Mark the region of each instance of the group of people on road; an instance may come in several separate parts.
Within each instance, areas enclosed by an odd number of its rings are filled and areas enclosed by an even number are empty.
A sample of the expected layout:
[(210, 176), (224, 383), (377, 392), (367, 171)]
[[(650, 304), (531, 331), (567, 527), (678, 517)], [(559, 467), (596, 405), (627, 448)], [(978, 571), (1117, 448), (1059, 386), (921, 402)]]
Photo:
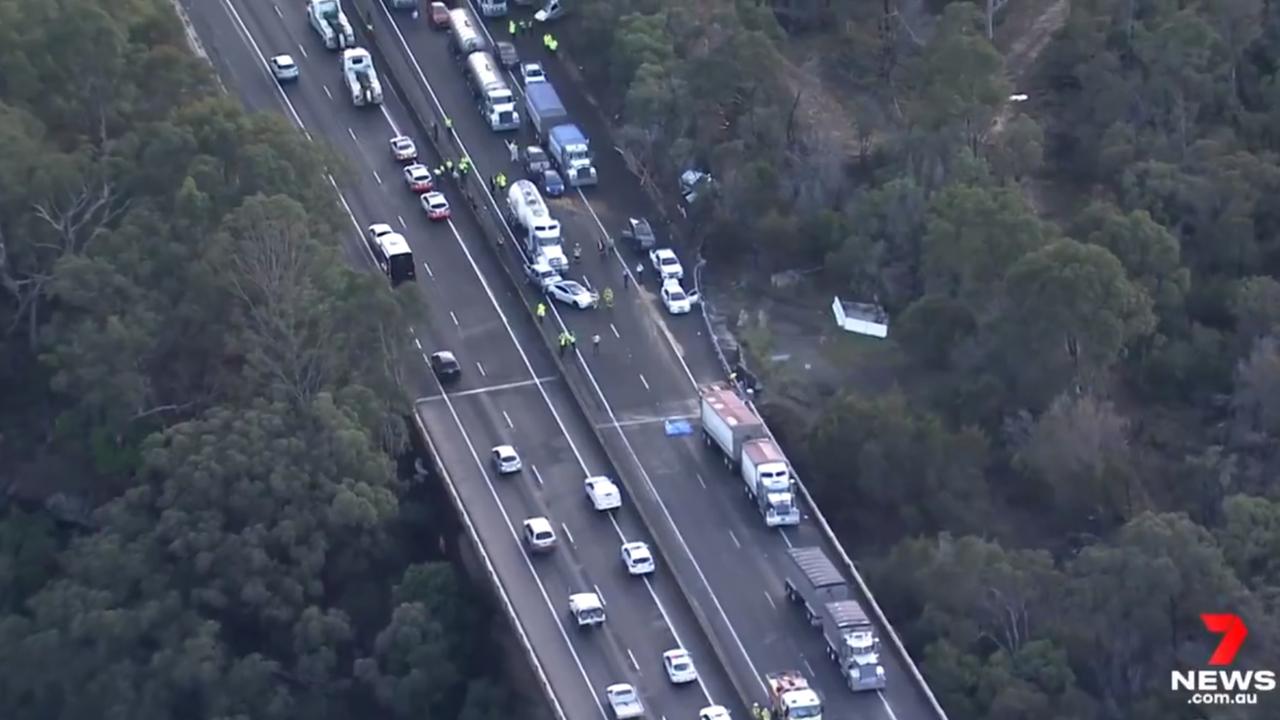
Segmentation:
[(558, 49), (558, 40), (550, 33), (545, 33), (542, 38), (544, 47), (554, 55)]
[(763, 707), (758, 703), (753, 703), (751, 711), (752, 713), (753, 720), (771, 720), (771, 710), (767, 707)]
[(576, 338), (573, 333), (566, 329), (561, 332), (559, 336), (559, 353), (562, 358), (566, 351), (570, 349), (576, 348)]
[(456, 182), (466, 177), (473, 168), (470, 160), (467, 156), (463, 156), (456, 164), (452, 159), (446, 159), (443, 166), (437, 166), (434, 170), (435, 177), (442, 178), (447, 175), (452, 177)]
[(516, 20), (512, 19), (508, 21), (508, 31), (510, 36), (515, 37), (522, 32), (527, 32), (533, 28), (533, 20)]

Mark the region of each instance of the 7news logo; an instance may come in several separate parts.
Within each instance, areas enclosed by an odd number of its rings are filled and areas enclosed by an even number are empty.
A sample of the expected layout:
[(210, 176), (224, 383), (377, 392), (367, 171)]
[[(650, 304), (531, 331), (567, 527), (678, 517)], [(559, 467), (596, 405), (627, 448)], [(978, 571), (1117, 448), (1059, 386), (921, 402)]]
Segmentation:
[(1208, 631), (1221, 636), (1218, 645), (1208, 661), (1209, 669), (1172, 672), (1171, 689), (1175, 691), (1190, 691), (1192, 694), (1188, 702), (1194, 705), (1257, 705), (1259, 692), (1275, 691), (1277, 684), (1276, 672), (1269, 670), (1258, 670), (1224, 669), (1233, 663), (1248, 634), (1247, 626), (1237, 614), (1202, 614), (1201, 619)]

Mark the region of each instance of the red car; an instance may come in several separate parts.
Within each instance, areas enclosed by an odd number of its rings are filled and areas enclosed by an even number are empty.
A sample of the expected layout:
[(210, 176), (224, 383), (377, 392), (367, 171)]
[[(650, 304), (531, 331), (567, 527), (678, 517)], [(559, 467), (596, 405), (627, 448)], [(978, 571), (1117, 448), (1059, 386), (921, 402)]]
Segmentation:
[(411, 191), (418, 193), (425, 193), (434, 190), (434, 185), (433, 176), (430, 170), (425, 166), (419, 163), (415, 163), (405, 167), (403, 171), (404, 178)]
[(433, 28), (440, 29), (448, 28), (450, 21), (449, 8), (442, 2), (431, 2), (429, 9), (429, 21)]
[(444, 195), (438, 192), (429, 192), (421, 196), (420, 201), (423, 208), (426, 212), (429, 219), (437, 221), (447, 219), (451, 217), (450, 205)]

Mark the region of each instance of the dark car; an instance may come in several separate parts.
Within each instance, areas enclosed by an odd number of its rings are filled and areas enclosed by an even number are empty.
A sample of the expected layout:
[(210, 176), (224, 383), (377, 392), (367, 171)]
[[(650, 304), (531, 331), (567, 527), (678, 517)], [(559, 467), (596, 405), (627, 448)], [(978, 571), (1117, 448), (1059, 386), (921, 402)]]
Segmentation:
[(433, 371), (437, 377), (441, 382), (453, 381), (459, 378), (461, 374), (461, 367), (452, 352), (448, 351), (440, 351), (430, 355), (430, 364)]
[(541, 173), (551, 168), (551, 164), (547, 155), (543, 149), (535, 145), (532, 145), (525, 148), (524, 153), (524, 163), (527, 175), (532, 179), (540, 179)]
[(559, 173), (553, 169), (548, 169), (543, 172), (541, 182), (542, 188), (545, 194), (550, 197), (559, 197), (563, 195), (565, 191), (565, 185), (563, 180)]
[(500, 41), (496, 43), (496, 53), (501, 64), (508, 69), (515, 69), (520, 63), (516, 47), (512, 43), (504, 41)]
[(644, 218), (629, 218), (626, 226), (621, 233), (623, 240), (632, 245), (638, 250), (646, 251), (656, 247), (656, 236), (648, 220)]

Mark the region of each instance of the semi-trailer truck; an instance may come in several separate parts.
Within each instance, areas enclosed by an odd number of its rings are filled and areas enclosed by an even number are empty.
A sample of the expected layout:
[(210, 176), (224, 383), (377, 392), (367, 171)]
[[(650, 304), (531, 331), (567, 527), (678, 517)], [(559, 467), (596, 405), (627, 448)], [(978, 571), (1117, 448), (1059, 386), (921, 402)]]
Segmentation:
[(528, 180), (521, 179), (513, 183), (507, 194), (508, 211), (511, 222), (521, 230), (517, 235), (532, 261), (541, 256), (554, 271), (565, 272), (568, 268), (568, 262), (561, 245), (561, 225), (551, 214), (535, 184)]
[(526, 113), (538, 139), (545, 146), (552, 161), (557, 167), (568, 184), (575, 187), (596, 184), (598, 180), (597, 172), (593, 165), (589, 141), (583, 132), (572, 122), (564, 105), (550, 82), (530, 84), (525, 89), (525, 103)]
[(849, 688), (855, 692), (882, 689), (886, 683), (885, 672), (879, 658), (880, 643), (873, 624), (859, 602), (851, 598), (849, 586), (835, 566), (819, 547), (800, 547), (787, 550), (791, 562), (785, 565), (784, 591), (788, 599), (804, 608), (809, 624), (821, 629), (827, 646), (828, 657), (836, 663)]
[(793, 474), (787, 458), (769, 436), (763, 422), (732, 387), (717, 383), (700, 388), (701, 419), (704, 441), (719, 451), (727, 467), (736, 472), (743, 484), (744, 493), (764, 519), (767, 527), (792, 526), (800, 523), (800, 514), (795, 495)]

